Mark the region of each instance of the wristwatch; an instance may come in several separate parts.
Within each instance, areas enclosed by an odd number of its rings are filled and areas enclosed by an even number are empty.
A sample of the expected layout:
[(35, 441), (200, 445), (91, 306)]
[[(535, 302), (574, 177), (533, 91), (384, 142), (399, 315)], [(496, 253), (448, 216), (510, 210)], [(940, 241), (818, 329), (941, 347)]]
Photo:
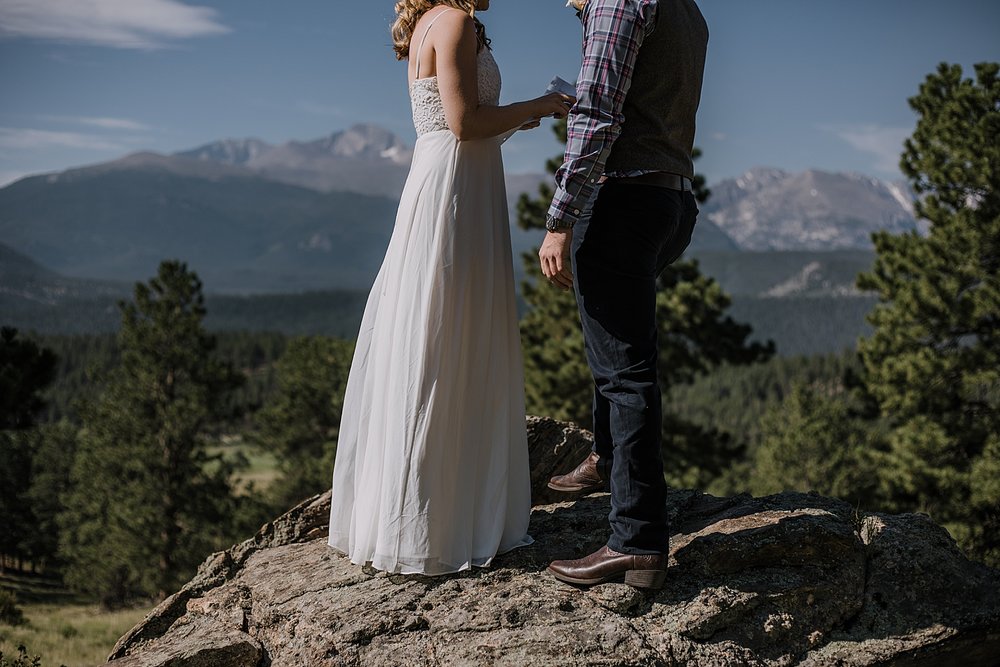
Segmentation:
[(545, 227), (548, 231), (553, 232), (563, 230), (572, 229), (574, 223), (561, 220), (547, 214), (546, 218)]

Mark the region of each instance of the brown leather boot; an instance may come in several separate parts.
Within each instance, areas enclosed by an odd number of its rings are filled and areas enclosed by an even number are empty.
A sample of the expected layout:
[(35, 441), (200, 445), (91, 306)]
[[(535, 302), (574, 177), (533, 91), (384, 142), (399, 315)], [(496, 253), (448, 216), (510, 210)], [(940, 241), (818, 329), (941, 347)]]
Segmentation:
[(594, 451), (588, 457), (569, 473), (552, 477), (547, 486), (551, 489), (564, 492), (591, 492), (604, 488), (610, 474), (610, 459), (599, 457)]
[(547, 569), (557, 578), (573, 584), (591, 585), (624, 579), (624, 583), (634, 587), (658, 589), (662, 587), (666, 577), (668, 554), (635, 555), (618, 553), (605, 545), (595, 552), (581, 559), (553, 561)]

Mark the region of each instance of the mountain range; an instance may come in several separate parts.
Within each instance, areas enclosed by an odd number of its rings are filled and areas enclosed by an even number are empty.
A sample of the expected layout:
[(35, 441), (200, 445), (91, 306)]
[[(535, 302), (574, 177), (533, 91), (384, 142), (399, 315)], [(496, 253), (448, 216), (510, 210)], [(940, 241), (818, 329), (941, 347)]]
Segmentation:
[[(364, 293), (375, 275), (392, 230), (397, 202), (413, 150), (392, 134), (376, 126), (360, 125), (311, 141), (273, 145), (257, 139), (226, 139), (169, 155), (141, 151), (101, 164), (24, 178), (0, 189), (0, 307), (43, 308), (94, 297), (108, 315), (110, 297), (130, 294), (132, 281), (151, 278), (163, 258), (181, 258), (200, 275), (208, 294), (238, 296), (343, 290)], [(905, 186), (864, 176), (813, 170), (796, 173), (757, 167), (738, 177), (711, 184), (712, 195), (702, 208), (689, 254), (735, 298), (734, 312), (752, 302), (753, 313), (782, 308), (781, 321), (791, 316), (790, 301), (806, 299), (820, 319), (836, 309), (818, 306), (820, 301), (855, 301), (846, 335), (857, 330), (863, 314), (860, 304), (870, 302), (854, 288), (854, 276), (872, 264), (871, 232), (924, 231), (913, 217), (912, 196)], [(508, 195), (513, 217), (517, 197), (551, 178), (541, 174), (508, 174)], [(511, 226), (514, 257), (537, 247), (543, 233)], [(514, 260), (519, 283), (522, 278), (522, 262)], [(363, 307), (363, 300), (353, 297), (351, 309)]]
[(346, 191), (397, 198), (402, 190), (412, 155), (412, 149), (396, 136), (384, 129), (373, 125), (361, 124), (313, 141), (291, 141), (278, 145), (272, 145), (258, 139), (226, 139), (176, 153), (175, 156), (213, 163), (244, 167), (268, 179), (323, 191)]
[(854, 173), (834, 173), (816, 170), (794, 173), (772, 168), (754, 168), (737, 178), (724, 180), (711, 187), (712, 195), (703, 208), (702, 215), (719, 228), (742, 250), (822, 250), (871, 248), (871, 233), (882, 230), (896, 233), (919, 231), (913, 208), (914, 195), (905, 184), (885, 181)]
[[(316, 140), (272, 145), (257, 139), (222, 140), (170, 155), (142, 152), (105, 163), (22, 179), (0, 189), (0, 241), (60, 273), (94, 279), (137, 280), (151, 275), (161, 257), (185, 257), (202, 273), (206, 288), (229, 293), (271, 292), (334, 287), (363, 288), (370, 284), (392, 228), (396, 204), (413, 150), (388, 131), (371, 125), (359, 125)], [(881, 229), (897, 232), (916, 230), (910, 193), (903, 186), (857, 175), (812, 171), (791, 173), (776, 169), (758, 168), (711, 186), (712, 196), (703, 206), (690, 253), (779, 250), (871, 249), (870, 234)], [(547, 177), (538, 174), (508, 175), (511, 211), (520, 192), (534, 192)], [(514, 253), (528, 251), (540, 241), (539, 231), (524, 232), (512, 226)]]
[[(913, 194), (904, 183), (879, 180), (866, 175), (809, 170), (796, 173), (774, 168), (759, 167), (712, 185), (712, 196), (703, 207), (693, 251), (871, 249), (871, 232), (885, 230), (896, 233), (919, 229), (913, 209)], [(293, 141), (274, 146), (254, 138), (221, 140), (174, 154), (214, 163), (243, 166), (267, 178), (323, 191), (340, 190), (399, 198), (413, 150), (387, 130), (371, 125), (358, 125), (310, 142)], [(542, 174), (508, 174), (511, 209), (521, 192), (534, 192), (538, 184), (551, 178)]]
[(152, 153), (137, 153), (109, 163), (53, 174), (24, 178), (0, 190), (0, 241), (61, 274), (93, 279), (142, 280), (154, 274), (161, 258), (180, 257), (199, 273), (207, 290), (235, 293), (292, 291), (311, 288), (362, 288), (370, 284), (373, 268), (378, 266), (394, 221), (395, 201), (389, 198), (338, 191), (324, 192), (268, 179), (244, 167)]

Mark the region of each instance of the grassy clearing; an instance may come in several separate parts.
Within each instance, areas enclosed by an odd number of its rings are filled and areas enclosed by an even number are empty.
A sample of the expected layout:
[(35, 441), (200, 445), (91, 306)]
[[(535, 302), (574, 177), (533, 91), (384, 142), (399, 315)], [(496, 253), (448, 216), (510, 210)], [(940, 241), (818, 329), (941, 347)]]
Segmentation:
[[(41, 655), (42, 667), (87, 667), (104, 662), (117, 640), (136, 624), (156, 605), (151, 604), (112, 612), (103, 611), (98, 604), (67, 591), (59, 582), (43, 576), (8, 573), (0, 575), (0, 588), (14, 591), (27, 623), (15, 627), (0, 623), (0, 650), (6, 659), (17, 657), (17, 644), (25, 644), (29, 655)], [(211, 449), (211, 453), (221, 453), (226, 459), (244, 456), (250, 465), (234, 479), (238, 493), (245, 492), (248, 484), (253, 482), (258, 490), (265, 488), (278, 476), (277, 463), (274, 456), (245, 441), (239, 436), (228, 436)]]
[(236, 475), (234, 482), (238, 493), (244, 492), (249, 484), (253, 483), (259, 491), (268, 487), (279, 475), (277, 460), (270, 452), (265, 451), (254, 445), (245, 441), (239, 434), (231, 436), (224, 436), (220, 444), (208, 448), (209, 454), (216, 454), (220, 453), (228, 460), (232, 460), (242, 456), (249, 462), (249, 466)]
[(117, 640), (136, 624), (153, 608), (153, 604), (111, 612), (103, 611), (98, 604), (71, 593), (49, 578), (35, 575), (17, 575), (9, 572), (0, 576), (0, 587), (15, 592), (26, 623), (15, 626), (0, 623), (0, 649), (6, 657), (16, 657), (18, 644), (24, 644), (30, 655), (39, 655), (42, 659), (42, 667), (85, 667), (104, 662)]
[(111, 612), (102, 611), (97, 604), (59, 604), (37, 603), (22, 605), (27, 623), (14, 627), (0, 624), (0, 649), (6, 655), (15, 656), (18, 643), (24, 643), (30, 655), (41, 655), (43, 667), (85, 667), (104, 662), (117, 640), (136, 624), (152, 609), (154, 605)]

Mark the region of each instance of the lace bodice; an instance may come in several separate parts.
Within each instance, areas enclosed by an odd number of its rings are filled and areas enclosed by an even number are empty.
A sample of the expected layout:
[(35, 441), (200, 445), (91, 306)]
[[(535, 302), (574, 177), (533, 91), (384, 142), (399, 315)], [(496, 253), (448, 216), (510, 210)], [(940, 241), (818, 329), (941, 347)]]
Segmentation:
[[(417, 135), (448, 128), (436, 76), (417, 78), (411, 83), (410, 94), (413, 120)], [(478, 90), (480, 103), (495, 105), (499, 103), (501, 86), (501, 78), (499, 69), (489, 49), (484, 47), (478, 54)]]

